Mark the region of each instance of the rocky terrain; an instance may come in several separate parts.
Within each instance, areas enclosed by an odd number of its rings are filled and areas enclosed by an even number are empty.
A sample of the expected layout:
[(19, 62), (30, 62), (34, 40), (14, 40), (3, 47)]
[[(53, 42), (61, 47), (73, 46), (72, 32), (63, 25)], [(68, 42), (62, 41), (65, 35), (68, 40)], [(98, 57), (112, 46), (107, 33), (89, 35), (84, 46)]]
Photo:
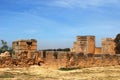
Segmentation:
[(20, 68), (0, 68), (0, 80), (29, 80), (27, 79), (32, 80), (120, 80), (120, 66), (116, 66), (102, 67), (98, 67), (84, 68), (72, 70), (58, 70), (42, 67), (34, 65), (35, 66)]

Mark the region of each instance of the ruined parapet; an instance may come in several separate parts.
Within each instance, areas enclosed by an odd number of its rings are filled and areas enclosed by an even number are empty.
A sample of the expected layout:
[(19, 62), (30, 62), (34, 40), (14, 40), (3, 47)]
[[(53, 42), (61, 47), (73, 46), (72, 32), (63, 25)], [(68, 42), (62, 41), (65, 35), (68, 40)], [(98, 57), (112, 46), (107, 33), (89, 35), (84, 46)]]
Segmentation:
[(71, 52), (79, 53), (83, 52), (84, 53), (95, 53), (95, 36), (77, 36), (77, 40), (78, 41), (74, 42), (73, 48)]
[(12, 43), (12, 47), (15, 53), (16, 59), (18, 56), (18, 55), (25, 51), (28, 52), (27, 57), (27, 58), (31, 58), (31, 52), (33, 52), (37, 50), (37, 40), (33, 39), (29, 39), (31, 40), (19, 40), (15, 41)]
[(62, 51), (58, 52), (58, 60), (57, 58), (58, 65), (57, 63), (58, 67), (58, 68), (62, 68), (65, 67), (63, 68), (68, 67), (68, 62), (69, 64), (68, 59), (68, 54), (70, 54), (70, 52), (67, 52)]
[(55, 67), (57, 65), (53, 63), (57, 63), (57, 61), (55, 61), (54, 56), (54, 51), (38, 51), (40, 52), (40, 56), (41, 58), (44, 62), (43, 66), (48, 67)]
[(67, 57), (67, 52), (61, 51), (47, 51), (45, 52), (46, 54), (46, 58), (44, 59), (46, 64), (46, 66), (52, 67), (53, 68), (66, 67), (67, 63), (67, 59), (68, 55)]
[(115, 49), (114, 51), (115, 45), (115, 43), (113, 38), (103, 38), (102, 41), (102, 53), (105, 54), (115, 54)]
[(68, 61), (68, 56), (69, 52), (65, 51), (39, 51), (40, 55), (38, 56), (42, 58), (41, 59), (45, 62), (44, 63), (42, 66), (54, 68), (57, 68), (66, 67), (68, 63), (67, 59)]

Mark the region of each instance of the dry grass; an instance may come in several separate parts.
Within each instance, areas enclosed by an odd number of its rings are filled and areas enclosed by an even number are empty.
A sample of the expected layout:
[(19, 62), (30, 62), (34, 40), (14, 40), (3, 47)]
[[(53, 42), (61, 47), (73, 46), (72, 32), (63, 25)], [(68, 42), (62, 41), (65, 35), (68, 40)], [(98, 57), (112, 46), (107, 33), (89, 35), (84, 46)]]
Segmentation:
[(47, 69), (42, 67), (36, 66), (32, 66), (28, 68), (0, 68), (0, 80), (29, 80), (27, 79), (32, 80), (120, 80), (120, 66), (115, 66), (103, 67), (99, 67), (85, 68), (72, 70), (66, 71), (56, 70), (47, 68)]

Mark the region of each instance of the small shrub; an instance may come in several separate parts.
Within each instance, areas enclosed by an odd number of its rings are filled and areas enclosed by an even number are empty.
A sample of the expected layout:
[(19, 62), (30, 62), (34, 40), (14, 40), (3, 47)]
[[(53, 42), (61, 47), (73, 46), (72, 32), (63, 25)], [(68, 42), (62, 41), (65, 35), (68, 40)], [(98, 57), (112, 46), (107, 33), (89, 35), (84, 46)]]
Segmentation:
[(61, 68), (58, 70), (64, 71), (68, 71), (72, 70), (81, 69), (80, 67), (75, 67), (71, 68)]
[(1, 75), (0, 74), (0, 78), (14, 78), (14, 76), (10, 73), (5, 73)]

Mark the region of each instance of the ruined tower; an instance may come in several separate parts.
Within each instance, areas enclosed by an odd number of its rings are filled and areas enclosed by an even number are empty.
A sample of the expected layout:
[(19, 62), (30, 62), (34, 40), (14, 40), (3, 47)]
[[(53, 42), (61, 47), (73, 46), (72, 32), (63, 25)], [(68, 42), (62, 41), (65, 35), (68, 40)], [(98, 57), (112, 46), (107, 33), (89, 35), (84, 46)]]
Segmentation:
[(115, 43), (113, 38), (103, 38), (102, 41), (102, 53), (105, 54), (115, 54), (115, 49), (114, 51), (115, 45)]
[(77, 36), (77, 40), (78, 41), (74, 42), (73, 47), (71, 50), (73, 52), (79, 53), (82, 52), (85, 54), (88, 53), (95, 53), (95, 36)]
[(15, 41), (12, 43), (12, 47), (15, 53), (15, 56), (18, 57), (18, 55), (19, 55), (23, 52), (27, 52), (27, 58), (30, 58), (31, 57), (31, 53), (37, 50), (37, 40), (33, 39), (29, 40), (19, 40)]

